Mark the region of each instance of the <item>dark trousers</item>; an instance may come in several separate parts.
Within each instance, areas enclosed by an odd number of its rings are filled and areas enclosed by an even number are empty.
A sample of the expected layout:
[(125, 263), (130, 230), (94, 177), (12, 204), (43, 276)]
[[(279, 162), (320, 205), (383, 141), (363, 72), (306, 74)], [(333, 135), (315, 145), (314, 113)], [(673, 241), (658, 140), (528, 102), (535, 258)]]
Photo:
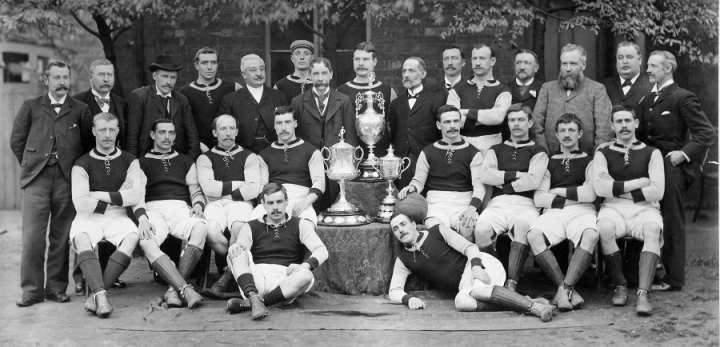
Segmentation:
[[(75, 216), (76, 212), (72, 203), (70, 182), (65, 178), (59, 165), (44, 166), (40, 173), (23, 189), (22, 216), (22, 248), (20, 272), (23, 297), (39, 300), (45, 300), (45, 294), (57, 292), (65, 293), (68, 285), (69, 253), (68, 238), (71, 224)], [(50, 244), (46, 246), (46, 236)], [(45, 256), (47, 247), (47, 267)], [(47, 281), (45, 281), (45, 274), (47, 270)]]
[(663, 232), (664, 244), (662, 250), (662, 261), (667, 272), (663, 278), (664, 282), (673, 286), (681, 287), (684, 285), (686, 252), (685, 217), (684, 208), (686, 191), (693, 181), (694, 177), (691, 171), (692, 165), (685, 163), (679, 166), (672, 166), (668, 157), (664, 157), (665, 177), (665, 188), (663, 200), (661, 202), (661, 209), (663, 217)]

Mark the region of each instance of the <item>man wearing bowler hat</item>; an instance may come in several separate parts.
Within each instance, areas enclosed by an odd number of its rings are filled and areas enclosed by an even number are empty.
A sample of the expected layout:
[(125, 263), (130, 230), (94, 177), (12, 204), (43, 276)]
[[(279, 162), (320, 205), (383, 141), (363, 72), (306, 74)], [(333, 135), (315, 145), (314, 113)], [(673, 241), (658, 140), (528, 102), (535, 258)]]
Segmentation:
[(128, 104), (128, 125), (126, 143), (126, 150), (136, 156), (140, 156), (152, 147), (153, 141), (150, 136), (153, 123), (158, 118), (170, 119), (174, 125), (177, 134), (173, 148), (178, 152), (187, 155), (194, 160), (201, 154), (199, 138), (187, 97), (173, 90), (177, 79), (177, 72), (183, 68), (175, 63), (174, 57), (170, 55), (159, 55), (154, 63), (150, 65), (149, 69), (152, 73), (155, 84), (137, 89), (132, 92)]

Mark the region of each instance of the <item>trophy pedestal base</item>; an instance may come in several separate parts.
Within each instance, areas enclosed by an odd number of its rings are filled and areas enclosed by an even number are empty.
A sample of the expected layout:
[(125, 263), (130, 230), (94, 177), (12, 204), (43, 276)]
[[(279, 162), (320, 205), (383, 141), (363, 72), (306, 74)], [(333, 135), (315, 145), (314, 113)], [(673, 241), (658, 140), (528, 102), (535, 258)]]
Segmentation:
[(359, 165), (360, 175), (356, 178), (352, 180), (353, 182), (374, 183), (382, 182), (385, 180), (380, 177), (379, 172), (374, 168), (370, 160), (365, 160)]
[(323, 226), (345, 227), (366, 225), (372, 223), (373, 219), (362, 210), (357, 209), (354, 211), (338, 211), (334, 212), (329, 210), (322, 212), (318, 215), (318, 225)]
[(390, 219), (395, 209), (395, 198), (391, 201), (387, 201), (387, 199), (383, 199), (383, 200), (379, 205), (377, 216), (374, 219), (375, 222), (387, 224), (390, 222)]

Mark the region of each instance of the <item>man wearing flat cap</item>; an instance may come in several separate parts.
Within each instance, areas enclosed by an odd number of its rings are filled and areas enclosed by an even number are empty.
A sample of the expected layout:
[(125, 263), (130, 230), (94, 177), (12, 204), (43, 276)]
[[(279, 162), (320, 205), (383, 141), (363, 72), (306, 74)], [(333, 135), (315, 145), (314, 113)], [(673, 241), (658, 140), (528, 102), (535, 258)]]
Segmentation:
[(240, 67), (247, 87), (225, 95), (222, 99), (218, 115), (231, 115), (236, 119), (238, 126), (237, 144), (257, 154), (278, 139), (274, 129), (274, 112), (276, 107), (289, 105), (290, 101), (285, 94), (277, 90), (265, 86), (266, 77), (264, 60), (253, 53), (242, 57)]
[(305, 40), (296, 40), (290, 45), (291, 56), (291, 60), (294, 66), (295, 72), (278, 81), (273, 88), (284, 93), (290, 100), (299, 95), (312, 88), (312, 81), (310, 78), (310, 62), (314, 57), (315, 49), (313, 43)]
[(177, 134), (173, 148), (178, 152), (189, 156), (194, 162), (201, 153), (199, 138), (187, 97), (173, 90), (177, 79), (177, 72), (183, 68), (175, 63), (174, 57), (170, 55), (159, 55), (154, 63), (150, 65), (149, 69), (152, 73), (155, 84), (137, 89), (132, 92), (128, 104), (128, 125), (126, 143), (126, 150), (137, 157), (143, 154), (152, 148), (153, 142), (150, 135), (154, 121), (160, 118), (170, 119), (174, 125)]

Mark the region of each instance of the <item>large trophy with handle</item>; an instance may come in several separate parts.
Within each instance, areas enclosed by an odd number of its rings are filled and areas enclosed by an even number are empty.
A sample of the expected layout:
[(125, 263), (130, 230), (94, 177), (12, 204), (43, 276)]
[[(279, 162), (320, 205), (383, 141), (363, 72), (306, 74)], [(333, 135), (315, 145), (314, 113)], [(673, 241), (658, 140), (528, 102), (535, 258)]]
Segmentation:
[[(356, 129), (359, 137), (368, 147), (368, 154), (367, 159), (360, 164), (360, 176), (354, 180), (360, 182), (369, 182), (373, 183), (383, 181), (378, 172), (375, 168), (378, 164), (378, 159), (374, 153), (375, 144), (382, 138), (385, 128), (385, 122), (384, 97), (381, 92), (375, 92), (369, 89), (366, 92), (357, 94), (355, 102), (356, 104)], [(374, 71), (368, 74), (369, 80), (369, 86), (372, 87), (375, 77)], [(375, 101), (379, 104), (380, 109), (382, 113), (376, 113), (374, 106)], [(365, 111), (361, 114), (358, 112), (362, 109), (363, 103), (367, 105)]]
[(393, 193), (393, 181), (400, 177), (402, 173), (410, 167), (410, 160), (408, 157), (402, 158), (395, 156), (393, 148), (391, 144), (388, 149), (388, 154), (385, 156), (378, 159), (379, 163), (375, 168), (379, 173), (382, 178), (388, 181), (388, 187), (386, 190), (389, 194), (384, 197), (379, 206), (378, 213), (375, 219), (376, 222), (385, 223), (389, 223), (391, 217), (394, 211), (394, 207), (397, 200)]
[[(338, 199), (332, 206), (318, 216), (318, 224), (326, 226), (354, 226), (372, 223), (372, 219), (362, 210), (354, 206), (346, 199), (345, 190), (345, 181), (357, 177), (360, 172), (357, 167), (359, 162), (363, 157), (364, 152), (360, 146), (355, 147), (345, 142), (344, 137), (345, 130), (343, 126), (340, 132), (340, 141), (329, 148), (325, 147), (321, 150), (328, 178), (339, 182), (340, 192)], [(358, 156), (356, 155), (358, 150), (360, 151)]]

